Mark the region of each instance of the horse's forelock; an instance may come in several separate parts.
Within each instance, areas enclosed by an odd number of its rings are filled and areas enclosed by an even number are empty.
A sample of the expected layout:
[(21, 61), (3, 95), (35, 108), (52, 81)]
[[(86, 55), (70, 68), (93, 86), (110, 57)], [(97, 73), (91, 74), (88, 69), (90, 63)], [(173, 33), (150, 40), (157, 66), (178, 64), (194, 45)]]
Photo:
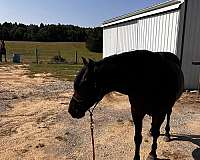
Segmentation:
[(83, 66), (83, 67), (78, 73), (74, 81), (74, 88), (77, 88), (79, 85), (84, 75), (86, 70), (86, 66)]

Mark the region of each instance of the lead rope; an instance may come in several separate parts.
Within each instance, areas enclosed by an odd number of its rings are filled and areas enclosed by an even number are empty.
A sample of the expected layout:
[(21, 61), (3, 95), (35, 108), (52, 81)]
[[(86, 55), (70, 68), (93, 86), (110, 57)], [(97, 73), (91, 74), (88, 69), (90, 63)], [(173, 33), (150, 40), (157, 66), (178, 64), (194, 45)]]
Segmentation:
[(93, 116), (93, 112), (99, 102), (99, 100), (90, 111), (90, 109), (88, 110), (90, 114), (90, 122), (91, 136), (92, 144), (93, 156), (93, 160), (95, 160), (95, 148), (94, 133), (94, 123)]

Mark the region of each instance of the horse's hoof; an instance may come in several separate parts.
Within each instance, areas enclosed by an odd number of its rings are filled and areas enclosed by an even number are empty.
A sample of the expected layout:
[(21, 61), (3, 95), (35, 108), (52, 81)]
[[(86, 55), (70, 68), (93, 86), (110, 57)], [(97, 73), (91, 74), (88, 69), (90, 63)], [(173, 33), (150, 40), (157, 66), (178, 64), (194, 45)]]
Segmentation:
[(163, 139), (165, 142), (170, 142), (170, 137), (168, 136), (164, 136)]
[(149, 155), (146, 160), (156, 160), (158, 158), (156, 156), (150, 155)]
[(140, 160), (140, 156), (135, 156), (133, 160)]

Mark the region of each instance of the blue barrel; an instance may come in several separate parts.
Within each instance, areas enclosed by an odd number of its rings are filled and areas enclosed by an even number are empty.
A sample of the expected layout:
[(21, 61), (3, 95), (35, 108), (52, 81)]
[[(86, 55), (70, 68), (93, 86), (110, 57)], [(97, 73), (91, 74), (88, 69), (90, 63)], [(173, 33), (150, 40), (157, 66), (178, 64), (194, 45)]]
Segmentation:
[(13, 63), (20, 63), (21, 59), (21, 55), (19, 54), (13, 54)]

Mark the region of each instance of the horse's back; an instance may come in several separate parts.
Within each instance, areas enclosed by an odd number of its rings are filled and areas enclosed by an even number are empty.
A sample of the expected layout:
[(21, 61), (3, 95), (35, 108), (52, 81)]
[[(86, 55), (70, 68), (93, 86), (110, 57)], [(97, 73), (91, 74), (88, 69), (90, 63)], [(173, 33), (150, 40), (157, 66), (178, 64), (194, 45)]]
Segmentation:
[(170, 52), (156, 52), (161, 55), (165, 60), (170, 61), (177, 64), (180, 68), (181, 66), (181, 65), (180, 61), (176, 55)]
[(149, 94), (157, 96), (163, 94), (177, 94), (173, 96), (179, 97), (183, 89), (183, 75), (181, 69), (180, 63), (178, 57), (172, 53), (168, 52), (153, 52), (146, 50), (136, 50), (134, 51), (126, 52), (118, 55), (114, 55), (104, 59), (99, 63), (103, 63), (106, 68), (105, 70), (110, 74), (107, 75), (108, 79), (109, 77), (116, 80), (116, 84), (117, 83), (125, 84), (123, 88), (128, 88), (129, 92), (133, 92), (137, 94)]
[(133, 61), (134, 55), (131, 60), (137, 64), (134, 67), (138, 66), (137, 71), (138, 69), (138, 74), (141, 78), (138, 77), (136, 88), (136, 93), (133, 89), (134, 97), (139, 97), (139, 100), (142, 95), (147, 104), (148, 107), (145, 107), (147, 111), (150, 115), (163, 112), (167, 112), (173, 106), (175, 102), (181, 95), (183, 91), (184, 84), (184, 80), (180, 62), (177, 56), (172, 53), (168, 52), (161, 52), (139, 51), (138, 54), (142, 54), (134, 58), (138, 59)]
[(162, 96), (172, 95), (178, 99), (183, 91), (183, 74), (181, 68), (180, 62), (177, 56), (172, 53), (168, 52), (153, 52), (145, 50), (137, 50), (135, 51), (127, 52), (113, 57), (117, 62), (118, 68), (117, 72), (122, 76), (127, 78), (127, 82), (130, 86), (130, 91), (134, 92), (137, 94), (145, 94), (155, 96)]

